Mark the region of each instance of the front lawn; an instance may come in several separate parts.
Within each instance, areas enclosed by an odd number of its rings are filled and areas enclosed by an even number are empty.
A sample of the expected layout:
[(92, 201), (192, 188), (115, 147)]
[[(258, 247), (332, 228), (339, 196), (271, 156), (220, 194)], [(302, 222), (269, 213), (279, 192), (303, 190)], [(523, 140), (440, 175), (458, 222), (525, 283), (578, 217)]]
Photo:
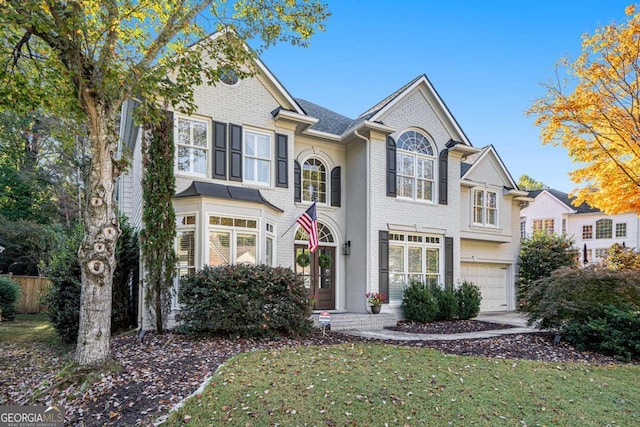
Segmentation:
[(531, 426), (640, 425), (640, 396), (637, 392), (637, 379), (640, 374), (640, 366), (594, 366), (575, 364), (507, 360), (445, 355), (435, 350), (378, 344), (351, 343), (334, 346), (310, 346), (247, 353), (237, 356), (220, 368), (204, 392), (187, 401), (186, 405), (168, 418), (167, 425), (180, 425), (187, 421), (193, 426), (226, 425), (336, 426), (431, 425)]

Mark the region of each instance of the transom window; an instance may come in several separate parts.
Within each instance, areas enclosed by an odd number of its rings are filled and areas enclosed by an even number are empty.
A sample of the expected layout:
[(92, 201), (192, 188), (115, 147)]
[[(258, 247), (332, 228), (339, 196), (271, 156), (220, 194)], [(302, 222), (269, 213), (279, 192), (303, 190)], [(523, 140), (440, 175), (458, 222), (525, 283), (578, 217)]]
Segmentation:
[(320, 203), (326, 203), (327, 189), (326, 172), (326, 168), (323, 162), (316, 158), (310, 158), (305, 161), (302, 168), (302, 200), (310, 202), (316, 201)]
[(441, 281), (440, 267), (441, 263), (441, 238), (437, 236), (394, 233), (390, 233), (389, 238), (389, 297), (391, 302), (398, 302), (402, 301), (404, 287), (414, 280), (427, 284), (432, 287), (440, 285)]
[[(330, 230), (325, 224), (318, 222), (317, 226), (318, 228), (318, 241), (321, 243), (334, 243), (334, 239), (333, 235)], [(295, 241), (308, 241), (309, 237), (308, 233), (299, 226), (295, 235)]]
[(613, 221), (610, 219), (601, 219), (596, 222), (596, 239), (608, 239), (612, 238), (612, 227)]
[(206, 121), (193, 118), (177, 117), (177, 170), (181, 172), (200, 175), (206, 175), (208, 162), (207, 160), (208, 146), (208, 124)]
[(435, 174), (435, 163), (434, 150), (430, 141), (422, 134), (416, 131), (411, 130), (403, 133), (399, 137), (396, 145), (397, 161), (397, 193), (398, 197), (409, 198), (415, 200), (427, 201), (434, 202)]
[(553, 235), (555, 232), (554, 219), (539, 219), (533, 221), (533, 230), (534, 234), (541, 233), (549, 235)]
[(242, 263), (253, 264), (257, 264), (257, 244), (258, 238), (257, 227), (258, 221), (253, 219), (210, 215), (209, 218), (209, 257), (208, 264), (211, 266), (218, 266), (228, 264), (237, 264)]
[(243, 171), (244, 177), (243, 181), (245, 182), (268, 186), (271, 184), (271, 136), (268, 134), (245, 130), (244, 133), (244, 169)]
[(490, 226), (498, 226), (497, 214), (498, 210), (497, 201), (497, 193), (494, 191), (479, 189), (473, 189), (473, 223), (477, 225)]

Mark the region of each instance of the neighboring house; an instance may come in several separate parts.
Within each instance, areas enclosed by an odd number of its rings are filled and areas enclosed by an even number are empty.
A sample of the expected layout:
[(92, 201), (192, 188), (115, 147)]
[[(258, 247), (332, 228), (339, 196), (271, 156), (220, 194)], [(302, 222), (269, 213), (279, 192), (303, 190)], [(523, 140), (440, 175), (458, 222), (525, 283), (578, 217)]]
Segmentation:
[(635, 248), (639, 247), (640, 231), (638, 215), (633, 213), (609, 215), (585, 203), (577, 207), (572, 203), (576, 198), (571, 198), (568, 194), (554, 189), (529, 191), (529, 196), (535, 200), (520, 212), (520, 232), (521, 238), (529, 237), (538, 232), (561, 235), (565, 234), (575, 240), (574, 246), (579, 249), (580, 263), (584, 262), (585, 255), (589, 263), (598, 261), (605, 255), (612, 244), (616, 243)]
[[(527, 200), (527, 193), (519, 190), (493, 147), (474, 148), (425, 75), (417, 77), (354, 119), (349, 118), (310, 102), (292, 97), (259, 59), (255, 77), (195, 88), (196, 111), (190, 117), (174, 113), (176, 155), (175, 172), (177, 185), (174, 206), (177, 218), (177, 249), (180, 276), (208, 265), (243, 262), (287, 266), (302, 275), (318, 310), (367, 313), (366, 292), (381, 291), (390, 297), (382, 312), (400, 313), (403, 288), (412, 279), (454, 288), (466, 279), (482, 287), (482, 311), (515, 309), (515, 268), (519, 245), (518, 222), (521, 202)], [(120, 208), (141, 228), (141, 190), (140, 135), (131, 124), (131, 102), (123, 108), (121, 136), (133, 156), (133, 168), (122, 178), (119, 190)], [(286, 231), (315, 199), (317, 205), (320, 246), (307, 268), (296, 264), (297, 254), (306, 250), (307, 236), (297, 225)], [(319, 267), (319, 254), (326, 254), (333, 260), (328, 268)], [(180, 302), (176, 297), (172, 308), (179, 310)]]

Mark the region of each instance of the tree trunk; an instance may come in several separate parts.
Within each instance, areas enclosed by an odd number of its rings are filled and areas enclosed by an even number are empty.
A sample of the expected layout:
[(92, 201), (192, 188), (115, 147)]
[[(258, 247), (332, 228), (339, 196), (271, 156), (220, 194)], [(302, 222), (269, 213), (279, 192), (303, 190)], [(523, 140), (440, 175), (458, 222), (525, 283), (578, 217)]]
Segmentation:
[(81, 365), (98, 365), (108, 360), (110, 347), (112, 291), (113, 274), (116, 266), (115, 251), (120, 232), (115, 210), (114, 189), (118, 171), (115, 166), (113, 156), (116, 152), (117, 147), (115, 114), (106, 112), (107, 108), (98, 108), (95, 103), (88, 111), (90, 126), (89, 132), (91, 156), (84, 214), (85, 235), (79, 251), (82, 284), (78, 338), (75, 360)]

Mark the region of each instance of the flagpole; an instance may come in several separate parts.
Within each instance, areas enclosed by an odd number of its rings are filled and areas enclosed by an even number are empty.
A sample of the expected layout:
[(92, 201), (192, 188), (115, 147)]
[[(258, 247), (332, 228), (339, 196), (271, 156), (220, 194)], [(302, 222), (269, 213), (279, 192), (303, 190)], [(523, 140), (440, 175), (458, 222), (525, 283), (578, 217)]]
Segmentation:
[[(280, 237), (281, 238), (290, 231), (293, 226), (297, 224), (298, 219), (296, 218), (294, 221), (287, 230), (284, 231)], [(315, 205), (317, 203), (314, 201), (313, 205)]]

